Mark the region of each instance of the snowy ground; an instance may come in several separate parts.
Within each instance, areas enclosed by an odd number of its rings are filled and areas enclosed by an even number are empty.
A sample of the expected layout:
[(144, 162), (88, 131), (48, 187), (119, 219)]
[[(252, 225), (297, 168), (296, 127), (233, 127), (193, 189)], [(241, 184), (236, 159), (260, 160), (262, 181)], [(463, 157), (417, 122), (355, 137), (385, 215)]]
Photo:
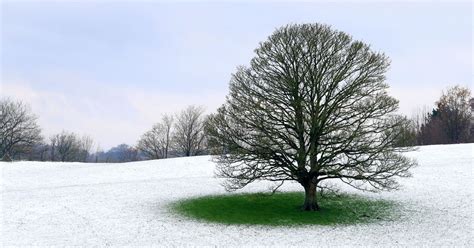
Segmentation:
[[(82, 245), (86, 246), (151, 245), (179, 246), (184, 245), (270, 245), (283, 246), (292, 245), (301, 246), (340, 245), (359, 246), (418, 245), (434, 246), (443, 245), (473, 246), (473, 199), (472, 195), (473, 175), (474, 144), (423, 147), (409, 155), (418, 159), (420, 165), (412, 170), (414, 177), (401, 180), (403, 186), (402, 190), (374, 195), (378, 197), (394, 200), (400, 203), (398, 219), (371, 224), (329, 227), (314, 226), (285, 228), (281, 227), (233, 226), (195, 222), (170, 213), (167, 206), (170, 202), (189, 196), (224, 193), (218, 179), (213, 178), (214, 165), (207, 156), (120, 164), (44, 163), (32, 162), (0, 163), (2, 173), (1, 180), (1, 245)], [(259, 183), (245, 190), (249, 191), (264, 190), (269, 185)], [(284, 185), (284, 190), (300, 190), (297, 184)]]

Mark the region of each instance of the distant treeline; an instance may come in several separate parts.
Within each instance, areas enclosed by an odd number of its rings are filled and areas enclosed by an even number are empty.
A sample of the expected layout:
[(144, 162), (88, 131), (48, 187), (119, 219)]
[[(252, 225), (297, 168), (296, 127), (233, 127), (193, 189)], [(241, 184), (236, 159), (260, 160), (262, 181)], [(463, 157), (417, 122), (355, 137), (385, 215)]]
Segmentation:
[(474, 120), (472, 114), (474, 107), (474, 101), (468, 88), (457, 86), (453, 86), (442, 92), (440, 99), (435, 104), (435, 108), (431, 109), (426, 107), (418, 110), (410, 119), (409, 126), (407, 126), (403, 137), (400, 138), (399, 146), (429, 145), (436, 144), (446, 144), (469, 143), (474, 142)]
[[(72, 132), (64, 131), (46, 138), (42, 136), (36, 117), (27, 105), (20, 101), (14, 101), (8, 98), (0, 99), (0, 158), (5, 161), (14, 160), (54, 161), (101, 162), (125, 162), (174, 157), (204, 155), (209, 154), (211, 149), (206, 134), (206, 124), (207, 118), (202, 107), (190, 106), (178, 113), (164, 116), (146, 132), (140, 137), (136, 145), (121, 144), (106, 151), (101, 150), (91, 137), (86, 135), (82, 136)], [(441, 144), (450, 144), (474, 142), (474, 124), (472, 113), (474, 106), (474, 101), (468, 88), (457, 86), (453, 86), (444, 91), (433, 109), (424, 108), (419, 110), (411, 117), (405, 117), (409, 124), (404, 128), (403, 137), (399, 137), (398, 146), (407, 146)]]
[(37, 122), (37, 118), (26, 104), (6, 98), (0, 100), (0, 136), (1, 140), (0, 157), (3, 161), (18, 160), (75, 162), (126, 162), (173, 157), (190, 156), (209, 154), (204, 129), (206, 118), (203, 107), (190, 106), (175, 115), (164, 115), (161, 121), (153, 125), (151, 129), (142, 135), (136, 145), (120, 144), (106, 151), (102, 150), (98, 145), (94, 145), (93, 139), (86, 135), (82, 136), (72, 132), (64, 131), (46, 138), (41, 135), (41, 130)]

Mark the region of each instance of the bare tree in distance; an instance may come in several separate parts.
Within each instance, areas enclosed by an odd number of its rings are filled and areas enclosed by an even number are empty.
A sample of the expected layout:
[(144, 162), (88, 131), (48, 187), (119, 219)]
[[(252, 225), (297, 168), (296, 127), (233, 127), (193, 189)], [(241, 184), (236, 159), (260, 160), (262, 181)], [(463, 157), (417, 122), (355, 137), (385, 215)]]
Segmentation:
[(97, 144), (95, 152), (93, 155), (94, 155), (94, 162), (97, 163), (99, 162), (99, 155), (104, 154), (104, 152), (102, 148), (101, 149), (100, 144)]
[(93, 140), (90, 136), (86, 135), (85, 135), (78, 141), (79, 143), (79, 149), (78, 160), (82, 162), (87, 162), (91, 153), (91, 150), (93, 146), (94, 141)]
[(124, 150), (124, 152), (120, 154), (120, 158), (119, 156), (121, 162), (129, 162), (138, 161), (140, 160), (138, 154), (138, 149), (135, 147), (130, 146), (128, 149)]
[(422, 145), (421, 132), (422, 127), (426, 124), (427, 120), (427, 115), (431, 110), (433, 108), (431, 108), (426, 105), (423, 106), (418, 108), (413, 111), (412, 112), (411, 118), (416, 134), (416, 139), (417, 145)]
[(248, 67), (241, 66), (231, 78), (230, 91), (226, 102), (208, 121), (209, 142), (214, 145), (212, 152), (216, 155), (218, 175), (227, 179), (225, 185), (227, 190), (239, 189), (256, 180), (282, 181), (294, 180), (300, 183), (305, 191), (304, 210), (309, 211), (319, 210), (316, 193), (322, 182), (332, 179), (337, 179), (360, 190), (385, 190), (398, 189), (397, 177), (410, 177), (409, 168), (417, 163), (400, 153), (412, 149), (395, 147), (406, 120), (397, 116), (398, 101), (388, 95), (384, 76), (389, 66), (389, 60), (384, 54), (371, 51), (368, 45), (352, 39), (349, 35), (321, 24), (304, 24), (299, 25), (288, 25), (278, 29), (255, 50), (256, 54)]
[(164, 115), (161, 122), (157, 123), (153, 126), (151, 130), (142, 135), (138, 143), (137, 148), (149, 159), (156, 159), (167, 158), (169, 151), (171, 143), (171, 134), (173, 126), (173, 117), (169, 115)]
[(425, 105), (421, 107), (420, 107), (413, 111), (412, 112), (411, 119), (412, 119), (417, 130), (421, 129), (421, 126), (425, 124), (427, 120), (426, 119), (426, 115), (433, 109), (426, 105)]
[(7, 154), (13, 158), (20, 154), (28, 153), (35, 144), (41, 142), (42, 140), (40, 127), (36, 124), (37, 118), (34, 114), (32, 114), (30, 109), (27, 105), (20, 101), (14, 101), (5, 97), (4, 99), (0, 99), (0, 159)]
[(80, 144), (78, 136), (75, 133), (63, 131), (61, 133), (51, 136), (50, 141), (51, 139), (51, 157), (54, 157), (53, 161), (58, 160), (62, 162), (71, 161), (77, 161), (80, 151)]
[(164, 115), (162, 121), (162, 130), (163, 128), (165, 134), (163, 140), (162, 138), (162, 143), (164, 147), (164, 158), (168, 158), (168, 155), (170, 147), (171, 147), (172, 131), (174, 123), (174, 119), (173, 116), (169, 115)]
[(50, 150), (50, 146), (47, 144), (43, 142), (39, 142), (34, 145), (28, 155), (28, 160), (31, 161), (46, 161), (50, 159), (49, 154)]
[(138, 150), (135, 148), (126, 144), (120, 144), (119, 146), (113, 147), (105, 153), (106, 158), (105, 162), (128, 162), (137, 161), (138, 159)]
[(173, 134), (173, 142), (176, 150), (184, 156), (193, 156), (198, 155), (203, 153), (205, 149), (204, 120), (204, 107), (189, 106), (178, 114), (176, 115), (176, 119), (175, 126)]
[(58, 137), (56, 137), (60, 134), (55, 135), (51, 136), (49, 140), (50, 140), (50, 154), (49, 156), (51, 161), (57, 161), (57, 154), (56, 150), (58, 141)]

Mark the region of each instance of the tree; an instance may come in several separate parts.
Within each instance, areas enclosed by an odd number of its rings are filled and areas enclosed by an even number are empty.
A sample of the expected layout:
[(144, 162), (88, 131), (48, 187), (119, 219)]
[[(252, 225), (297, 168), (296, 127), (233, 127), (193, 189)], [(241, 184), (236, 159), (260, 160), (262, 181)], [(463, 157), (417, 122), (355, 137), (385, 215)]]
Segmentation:
[(448, 144), (448, 138), (445, 131), (443, 128), (442, 120), (440, 115), (440, 111), (438, 109), (434, 109), (429, 113), (427, 113), (425, 119), (426, 119), (425, 123), (421, 125), (421, 127), (419, 135), (420, 145), (443, 144)]
[(456, 85), (456, 86), (448, 88), (446, 92), (443, 92), (441, 97), (436, 103), (442, 127), (446, 134), (448, 144), (468, 142), (469, 138), (469, 134), (471, 111), (469, 101), (471, 97), (471, 93), (469, 89)]
[[(400, 123), (396, 128), (399, 129), (395, 132), (398, 134), (398, 139), (394, 140), (393, 145), (396, 147), (404, 147), (415, 146), (417, 143), (417, 131), (416, 127), (417, 123), (413, 120), (406, 118), (408, 117), (402, 116), (400, 116), (395, 120)], [(394, 131), (390, 129), (386, 130), (386, 135), (392, 135), (390, 134)]]
[(470, 132), (472, 115), (470, 103), (471, 95), (470, 89), (458, 86), (457, 86), (447, 88), (447, 91), (443, 92), (440, 98), (436, 103), (436, 108), (425, 115), (425, 120), (421, 126), (419, 138), (421, 141), (420, 143), (424, 145), (435, 144), (448, 144), (469, 142), (471, 138)]
[(94, 158), (94, 162), (97, 163), (100, 161), (101, 162), (103, 161), (102, 158), (105, 157), (105, 153), (100, 146), (100, 144), (97, 144), (97, 145), (95, 153), (92, 154)]
[(176, 117), (175, 129), (173, 133), (173, 139), (175, 147), (182, 155), (187, 156), (193, 156), (198, 155), (203, 153), (205, 149), (204, 120), (204, 110), (202, 107), (190, 106), (184, 110), (179, 113)]
[(28, 155), (27, 159), (31, 161), (46, 161), (49, 159), (49, 155), (50, 147), (48, 144), (41, 142), (39, 142), (34, 145)]
[(138, 159), (138, 153), (137, 149), (126, 144), (121, 144), (117, 146), (112, 148), (108, 151), (105, 154), (106, 157), (105, 162), (126, 162), (137, 161)]
[(338, 179), (358, 189), (367, 190), (397, 189), (396, 177), (410, 176), (408, 170), (416, 163), (399, 152), (410, 150), (395, 146), (405, 121), (394, 114), (398, 107), (398, 101), (388, 95), (384, 75), (389, 66), (389, 59), (383, 54), (371, 51), (368, 45), (354, 40), (347, 34), (333, 30), (329, 26), (317, 24), (288, 25), (278, 29), (255, 50), (256, 54), (248, 67), (239, 67), (230, 82), (230, 92), (224, 105), (211, 117), (207, 128), (209, 143), (213, 144), (212, 151), (216, 156), (218, 176), (227, 178), (225, 185), (227, 190), (239, 189), (256, 180), (282, 181), (295, 180), (303, 186), (305, 193), (304, 210), (311, 211), (319, 209), (316, 197), (317, 189), (321, 182), (330, 179)]
[(92, 138), (89, 136), (85, 135), (79, 140), (78, 141), (78, 146), (79, 150), (78, 155), (78, 160), (82, 162), (87, 162), (88, 159), (91, 154), (91, 150), (94, 142)]
[(417, 108), (415, 111), (414, 110), (410, 119), (412, 123), (415, 132), (416, 138), (416, 145), (423, 145), (422, 129), (426, 124), (428, 119), (427, 118), (427, 113), (431, 112), (429, 107), (425, 105), (425, 106)]
[(73, 132), (62, 131), (61, 133), (54, 135), (50, 137), (50, 146), (49, 144), (50, 157), (52, 161), (73, 162), (87, 162), (91, 154), (91, 150), (94, 142), (90, 136), (85, 135), (81, 137)]
[(36, 124), (37, 117), (32, 114), (28, 106), (20, 101), (13, 101), (7, 98), (5, 99), (0, 99), (0, 158), (8, 154), (13, 158), (19, 155), (28, 153), (35, 144), (41, 142), (42, 140), (40, 127)]
[(142, 135), (138, 143), (137, 148), (149, 159), (154, 159), (167, 158), (171, 142), (171, 135), (173, 124), (173, 117), (168, 115), (164, 115), (160, 123), (156, 123), (151, 130)]
[(75, 133), (63, 131), (61, 133), (54, 135), (50, 138), (51, 144), (51, 155), (52, 161), (58, 160), (62, 162), (66, 162), (66, 161), (70, 162), (80, 160), (78, 159), (80, 152), (80, 142), (78, 137)]
[(119, 159), (123, 162), (129, 162), (138, 161), (140, 160), (138, 150), (134, 147), (129, 147), (128, 149), (124, 150), (125, 151), (121, 153)]
[(471, 113), (470, 119), (469, 136), (469, 142), (474, 142), (474, 114), (473, 116), (474, 110), (474, 98), (471, 97), (469, 100), (470, 109)]

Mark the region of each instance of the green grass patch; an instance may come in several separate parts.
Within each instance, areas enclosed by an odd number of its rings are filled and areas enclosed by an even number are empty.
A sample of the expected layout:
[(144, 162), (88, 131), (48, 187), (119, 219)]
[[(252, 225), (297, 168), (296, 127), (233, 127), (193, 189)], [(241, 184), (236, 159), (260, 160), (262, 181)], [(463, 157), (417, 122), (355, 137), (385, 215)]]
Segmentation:
[(346, 225), (392, 219), (392, 214), (394, 206), (394, 202), (383, 200), (377, 200), (355, 195), (343, 194), (327, 194), (323, 197), (319, 196), (320, 211), (312, 212), (302, 211), (301, 206), (304, 200), (304, 194), (300, 192), (287, 192), (285, 193), (278, 193), (271, 195), (259, 193), (247, 194), (238, 194), (207, 196), (196, 198), (187, 199), (173, 203), (171, 207), (173, 211), (190, 218), (211, 222), (230, 224), (266, 225), (277, 226), (306, 225), (330, 225), (341, 224)]

